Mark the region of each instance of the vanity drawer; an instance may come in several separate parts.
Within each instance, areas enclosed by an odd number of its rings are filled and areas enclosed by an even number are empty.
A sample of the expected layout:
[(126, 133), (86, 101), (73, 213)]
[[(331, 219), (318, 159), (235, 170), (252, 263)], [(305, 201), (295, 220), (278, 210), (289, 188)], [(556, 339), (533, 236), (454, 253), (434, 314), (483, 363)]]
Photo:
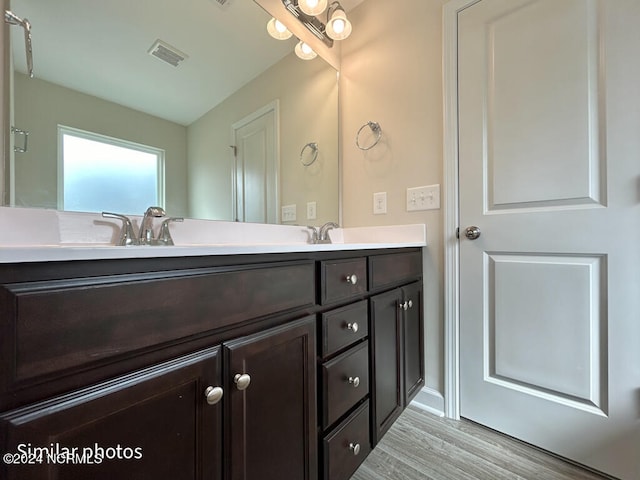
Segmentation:
[(410, 252), (406, 253), (398, 253), (369, 256), (369, 269), (370, 273), (369, 282), (369, 289), (374, 289), (404, 283), (422, 277), (422, 256), (421, 252)]
[(306, 261), (281, 264), (266, 264), (257, 266), (213, 268), (146, 273), (7, 284), (0, 287), (0, 314), (5, 320), (0, 334), (4, 335), (9, 348), (2, 351), (4, 385), (8, 385), (55, 372), (74, 371), (99, 361), (154, 347), (212, 331), (223, 331), (243, 322), (315, 304), (315, 263)]
[(367, 266), (365, 258), (354, 259), (330, 261), (325, 261), (321, 262), (321, 303), (324, 304), (346, 299), (367, 292)]
[(348, 480), (371, 451), (369, 428), (369, 404), (368, 400), (323, 440), (324, 480)]
[(368, 335), (368, 302), (365, 300), (340, 308), (322, 314), (322, 340), (321, 353), (324, 358), (352, 344)]
[(369, 361), (368, 341), (365, 341), (330, 361), (322, 364), (323, 392), (323, 397), (322, 427), (326, 428), (335, 422), (360, 400), (368, 394), (369, 390), (368, 359)]

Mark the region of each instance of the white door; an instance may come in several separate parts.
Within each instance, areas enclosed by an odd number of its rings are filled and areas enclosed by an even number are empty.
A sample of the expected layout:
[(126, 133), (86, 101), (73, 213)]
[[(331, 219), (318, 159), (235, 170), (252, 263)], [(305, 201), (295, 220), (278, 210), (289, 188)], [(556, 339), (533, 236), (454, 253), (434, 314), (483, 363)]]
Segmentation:
[[(481, 0), (458, 13), (458, 52), (460, 244), (460, 415), (611, 475), (628, 480), (640, 478), (640, 38), (640, 0)], [(468, 226), (479, 226), (480, 237), (472, 241), (464, 236)]]
[(272, 103), (233, 125), (233, 132), (236, 160), (236, 221), (264, 223), (278, 223), (278, 152), (277, 103)]

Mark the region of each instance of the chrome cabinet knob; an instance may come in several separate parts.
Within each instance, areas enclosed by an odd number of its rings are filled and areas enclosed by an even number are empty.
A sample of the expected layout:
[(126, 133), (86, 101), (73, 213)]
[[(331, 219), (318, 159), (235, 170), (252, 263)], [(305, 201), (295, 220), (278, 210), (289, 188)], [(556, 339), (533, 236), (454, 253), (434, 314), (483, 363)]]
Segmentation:
[(360, 451), (360, 447), (359, 443), (350, 443), (349, 445), (349, 449), (352, 451), (354, 456), (356, 456), (358, 455)]
[(399, 308), (402, 310), (407, 311), (408, 309), (413, 307), (413, 303), (412, 300), (407, 300), (409, 301), (401, 302), (399, 304)]
[(478, 226), (470, 226), (465, 229), (465, 237), (471, 240), (475, 240), (481, 236), (481, 232)]
[(347, 283), (352, 284), (350, 285), (355, 285), (357, 284), (358, 278), (356, 274), (350, 274), (352, 275), (347, 275), (346, 278)]
[(234, 377), (234, 383), (235, 383), (238, 390), (242, 391), (246, 389), (247, 389), (251, 381), (251, 378), (249, 374), (236, 374)]
[(359, 377), (355, 376), (357, 377), (349, 377), (348, 379), (348, 383), (352, 385), (355, 388), (359, 387), (360, 381)]
[(347, 329), (352, 331), (354, 333), (358, 332), (359, 326), (357, 322), (352, 322), (354, 323), (348, 323), (347, 325)]
[(208, 386), (205, 391), (206, 402), (210, 405), (214, 405), (218, 403), (221, 399), (223, 395), (223, 388), (219, 387)]

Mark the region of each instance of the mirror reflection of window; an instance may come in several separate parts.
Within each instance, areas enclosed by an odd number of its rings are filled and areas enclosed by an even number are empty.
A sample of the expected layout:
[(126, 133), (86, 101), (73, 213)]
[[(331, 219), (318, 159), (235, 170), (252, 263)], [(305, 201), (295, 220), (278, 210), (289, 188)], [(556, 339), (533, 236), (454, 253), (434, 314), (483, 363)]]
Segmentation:
[(141, 214), (151, 205), (164, 206), (164, 154), (163, 150), (93, 133), (67, 127), (59, 126), (59, 169), (58, 208), (70, 211), (93, 212), (110, 211), (126, 214)]

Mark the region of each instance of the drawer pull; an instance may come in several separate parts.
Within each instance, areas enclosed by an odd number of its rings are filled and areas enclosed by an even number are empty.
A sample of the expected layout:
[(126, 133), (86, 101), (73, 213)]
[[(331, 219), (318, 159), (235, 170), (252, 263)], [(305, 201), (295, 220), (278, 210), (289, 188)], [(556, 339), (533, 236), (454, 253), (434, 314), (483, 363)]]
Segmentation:
[(246, 389), (247, 389), (251, 381), (251, 378), (249, 374), (236, 374), (234, 377), (234, 383), (235, 383), (238, 390), (242, 391)]
[(221, 387), (217, 387), (209, 386), (205, 391), (206, 402), (210, 405), (214, 405), (218, 403), (221, 399), (223, 395), (223, 390)]
[(349, 449), (352, 451), (354, 456), (356, 456), (358, 455), (360, 451), (360, 447), (359, 443), (350, 443), (349, 445)]
[(347, 325), (347, 329), (353, 331), (351, 332), (355, 333), (358, 331), (359, 327), (357, 322), (352, 322), (354, 323), (348, 323)]
[(355, 376), (357, 377), (349, 377), (348, 379), (348, 383), (352, 385), (355, 388), (359, 387), (360, 381), (359, 377)]
[(399, 304), (399, 308), (405, 311), (412, 307), (413, 306), (413, 302), (411, 300), (400, 303)]
[(352, 285), (356, 285), (358, 280), (358, 278), (356, 274), (346, 275), (346, 282)]

